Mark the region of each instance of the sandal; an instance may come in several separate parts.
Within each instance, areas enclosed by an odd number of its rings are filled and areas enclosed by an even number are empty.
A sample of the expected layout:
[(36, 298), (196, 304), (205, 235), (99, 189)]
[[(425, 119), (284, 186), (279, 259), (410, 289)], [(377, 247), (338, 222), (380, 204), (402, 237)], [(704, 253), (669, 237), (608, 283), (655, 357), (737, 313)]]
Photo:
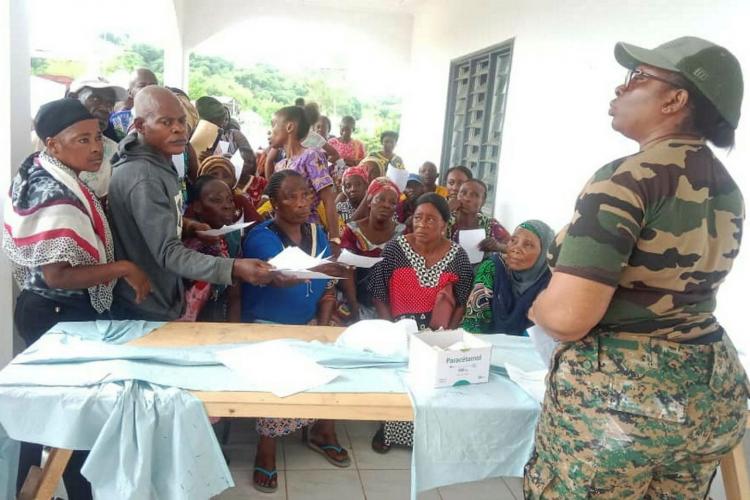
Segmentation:
[(351, 466), (351, 460), (348, 454), (339, 460), (330, 455), (327, 451), (332, 451), (337, 454), (340, 454), (347, 451), (344, 448), (336, 444), (318, 444), (312, 441), (308, 428), (304, 428), (302, 435), (303, 440), (309, 448), (320, 454), (330, 463), (335, 466), (344, 468)]
[(374, 451), (380, 454), (385, 454), (389, 452), (391, 448), (391, 445), (385, 442), (384, 425), (381, 425), (380, 427), (373, 437), (371, 442), (371, 446)]
[(278, 479), (275, 486), (265, 486), (259, 483), (255, 478), (255, 472), (258, 472), (264, 475), (270, 480), (277, 478), (278, 474), (276, 469), (270, 471), (264, 468), (255, 465), (253, 472), (253, 485), (255, 489), (261, 492), (266, 493), (273, 493), (277, 490), (278, 486)]

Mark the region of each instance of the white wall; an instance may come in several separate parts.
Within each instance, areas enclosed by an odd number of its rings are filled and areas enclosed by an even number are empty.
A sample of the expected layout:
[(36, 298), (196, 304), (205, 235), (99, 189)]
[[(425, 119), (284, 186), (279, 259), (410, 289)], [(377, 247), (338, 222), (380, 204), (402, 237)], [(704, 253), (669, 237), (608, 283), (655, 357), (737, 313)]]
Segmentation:
[[(679, 1), (667, 0), (630, 1), (610, 0), (435, 0), (422, 3), (415, 11), (410, 79), (411, 87), (406, 97), (401, 130), (400, 152), (411, 170), (428, 159), (438, 162), (441, 151), (450, 60), (515, 37), (514, 50), (499, 170), (496, 216), (510, 228), (527, 218), (541, 218), (557, 229), (570, 220), (576, 195), (588, 178), (601, 164), (637, 150), (637, 145), (611, 130), (607, 110), (616, 85), (623, 81), (626, 71), (613, 60), (613, 44), (621, 40), (650, 48), (678, 36), (691, 35), (704, 37), (729, 48), (739, 59), (745, 71), (745, 80), (750, 82), (750, 0)], [(717, 315), (738, 344), (750, 353), (750, 343), (745, 315), (750, 277), (750, 248), (744, 248), (720, 293)], [(750, 88), (746, 85), (743, 119), (737, 134), (737, 147), (729, 156), (719, 153), (746, 196), (750, 200)]]
[[(27, 14), (24, 0), (11, 0), (0, 4), (0, 207), (5, 201), (12, 177), (20, 164), (28, 153), (31, 126), (30, 109), (30, 91), (29, 86), (30, 68), (28, 32), (26, 27)], [(10, 263), (4, 254), (0, 251), (0, 369), (12, 358), (14, 350), (13, 307), (14, 302)], [(0, 208), (0, 224), (2, 224), (2, 212)]]

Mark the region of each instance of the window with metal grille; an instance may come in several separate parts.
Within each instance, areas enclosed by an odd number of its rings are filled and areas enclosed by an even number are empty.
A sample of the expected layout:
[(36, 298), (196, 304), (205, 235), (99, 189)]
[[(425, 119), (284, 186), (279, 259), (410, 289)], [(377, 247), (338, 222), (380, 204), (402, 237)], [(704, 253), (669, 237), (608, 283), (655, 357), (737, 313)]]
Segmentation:
[(441, 163), (441, 180), (447, 169), (456, 165), (464, 165), (472, 171), (475, 177), (485, 182), (488, 187), (487, 198), (483, 209), (490, 215), (494, 212), (498, 166), (506, 104), (507, 89), (511, 66), (513, 39), (472, 54), (451, 61), (447, 106)]

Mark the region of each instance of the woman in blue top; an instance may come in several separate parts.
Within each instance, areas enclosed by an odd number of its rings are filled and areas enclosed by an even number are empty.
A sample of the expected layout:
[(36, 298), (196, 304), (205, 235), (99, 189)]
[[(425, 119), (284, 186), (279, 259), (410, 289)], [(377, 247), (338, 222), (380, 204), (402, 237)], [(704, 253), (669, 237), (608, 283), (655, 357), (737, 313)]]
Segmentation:
[[(313, 198), (309, 185), (303, 176), (293, 170), (282, 170), (272, 176), (266, 189), (275, 214), (274, 219), (261, 224), (251, 231), (244, 244), (244, 255), (268, 261), (289, 246), (296, 246), (313, 256), (331, 256), (326, 234), (319, 225), (307, 222)], [(335, 305), (335, 281), (315, 279), (291, 285), (273, 282), (267, 287), (258, 287), (243, 283), (242, 298), (242, 321), (247, 322), (268, 322), (290, 324), (328, 324)], [(277, 487), (277, 473), (275, 467), (275, 438), (287, 435), (314, 423), (308, 438), (307, 432), (303, 432), (303, 437), (310, 448), (320, 453), (332, 464), (345, 468), (351, 463), (347, 451), (339, 446), (333, 421), (327, 420), (298, 419), (258, 418), (257, 429), (260, 436), (256, 454), (253, 482), (255, 488), (264, 492), (274, 492)], [(330, 263), (319, 266), (316, 270), (332, 275), (342, 275), (339, 264)]]

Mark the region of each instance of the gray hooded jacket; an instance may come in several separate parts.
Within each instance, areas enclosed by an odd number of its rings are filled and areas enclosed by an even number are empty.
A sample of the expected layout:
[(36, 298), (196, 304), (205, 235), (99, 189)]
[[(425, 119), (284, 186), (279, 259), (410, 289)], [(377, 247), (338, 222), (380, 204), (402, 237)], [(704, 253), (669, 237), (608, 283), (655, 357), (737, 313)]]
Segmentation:
[(184, 307), (183, 278), (227, 285), (231, 284), (233, 260), (205, 255), (187, 248), (182, 243), (182, 197), (178, 175), (172, 163), (155, 149), (140, 142), (136, 134), (130, 134), (119, 144), (117, 161), (113, 165), (113, 172), (108, 194), (109, 214), (115, 245), (116, 259), (132, 261), (148, 275), (152, 285), (151, 292), (141, 304), (135, 304), (135, 293), (125, 280), (119, 280), (115, 290), (115, 311), (126, 311), (127, 319), (174, 320), (180, 316)]

